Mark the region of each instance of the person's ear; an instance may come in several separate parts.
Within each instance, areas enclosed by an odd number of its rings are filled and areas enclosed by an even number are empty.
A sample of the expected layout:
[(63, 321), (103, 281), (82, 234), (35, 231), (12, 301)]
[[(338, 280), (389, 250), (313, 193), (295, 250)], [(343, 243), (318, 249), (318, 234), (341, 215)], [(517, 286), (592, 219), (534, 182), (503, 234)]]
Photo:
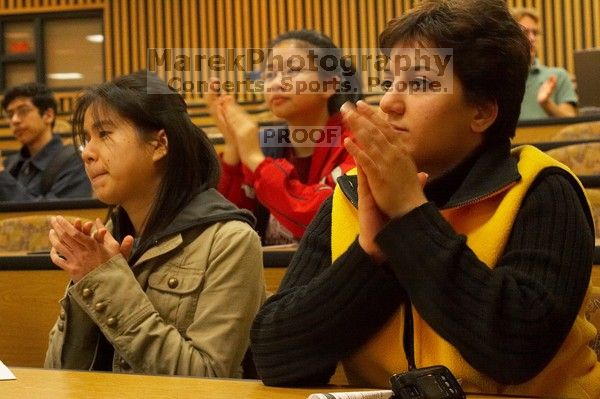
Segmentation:
[(49, 124), (47, 125), (51, 125), (55, 120), (56, 116), (55, 111), (51, 108), (47, 108), (42, 114), (42, 118), (43, 122)]
[(471, 121), (471, 128), (473, 132), (478, 133), (483, 133), (494, 123), (497, 118), (498, 114), (498, 105), (496, 100), (491, 101), (487, 101), (483, 103), (476, 105), (475, 109), (475, 113)]
[(158, 161), (165, 157), (168, 152), (168, 138), (164, 129), (162, 129), (156, 133), (156, 138), (152, 141), (153, 149), (153, 160)]

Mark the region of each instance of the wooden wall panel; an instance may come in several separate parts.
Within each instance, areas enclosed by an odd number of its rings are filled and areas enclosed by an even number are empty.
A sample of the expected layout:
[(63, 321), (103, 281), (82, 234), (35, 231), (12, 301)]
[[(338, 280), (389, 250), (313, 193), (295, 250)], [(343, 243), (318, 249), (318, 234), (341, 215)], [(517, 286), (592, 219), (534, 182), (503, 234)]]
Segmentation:
[[(419, 0), (43, 0), (0, 0), (0, 15), (12, 15), (30, 13), (63, 12), (90, 9), (104, 9), (105, 53), (105, 80), (148, 67), (147, 48), (181, 48), (204, 49), (265, 47), (270, 39), (285, 31), (303, 28), (321, 30), (343, 48), (365, 48), (374, 53), (377, 48), (377, 34), (383, 30), (387, 21), (411, 8)], [(520, 6), (533, 7), (541, 13), (543, 37), (539, 56), (544, 64), (561, 66), (573, 73), (573, 54), (575, 50), (600, 46), (600, 2), (596, 0), (507, 0), (509, 7)], [(237, 99), (245, 103), (261, 103), (261, 95), (241, 92)], [(203, 102), (199, 93), (190, 93), (185, 96), (192, 106), (199, 105)], [(193, 78), (206, 81), (209, 73), (203, 70)], [(227, 77), (238, 81), (246, 77), (241, 72)]]
[[(209, 54), (211, 49), (265, 47), (272, 38), (285, 31), (304, 28), (311, 29), (320, 29), (343, 48), (365, 48), (377, 52), (377, 35), (391, 17), (399, 15), (414, 5), (416, 0), (257, 0), (137, 0), (133, 2), (126, 0), (104, 0), (111, 5), (107, 9), (110, 14), (110, 29), (114, 43), (107, 50), (112, 54), (106, 60), (112, 64), (107, 68), (107, 79), (148, 66), (146, 48), (202, 48)], [(251, 93), (240, 92), (237, 99), (244, 103), (262, 102), (261, 96)], [(243, 73), (222, 72), (218, 77), (238, 81), (245, 79)], [(197, 93), (187, 93), (186, 98), (192, 105), (203, 103), (202, 97)], [(205, 81), (209, 78), (207, 71), (200, 71), (194, 79)], [(163, 78), (172, 77), (170, 73)]]

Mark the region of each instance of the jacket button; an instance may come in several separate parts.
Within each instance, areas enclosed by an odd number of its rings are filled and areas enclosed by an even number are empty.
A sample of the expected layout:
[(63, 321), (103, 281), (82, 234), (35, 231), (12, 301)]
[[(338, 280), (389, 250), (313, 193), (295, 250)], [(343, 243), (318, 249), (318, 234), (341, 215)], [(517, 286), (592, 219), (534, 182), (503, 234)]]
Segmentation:
[(122, 369), (127, 370), (129, 370), (131, 368), (129, 364), (124, 360), (126, 359), (121, 358), (119, 362), (120, 365)]
[(92, 296), (93, 292), (92, 290), (88, 288), (84, 288), (82, 291), (82, 294), (83, 298), (90, 298)]
[(64, 321), (66, 318), (66, 314), (64, 310), (61, 310), (59, 317), (61, 321), (62, 320)]
[(106, 308), (106, 303), (104, 302), (97, 302), (95, 305), (95, 309), (97, 312), (101, 312), (105, 310)]
[(169, 287), (169, 288), (173, 289), (177, 287), (179, 283), (178, 279), (173, 277), (171, 277), (168, 281), (167, 283)]
[(113, 327), (116, 326), (117, 322), (117, 319), (113, 317), (109, 317), (106, 322), (106, 323), (109, 327)]
[(59, 331), (63, 332), (64, 330), (64, 321), (63, 323), (62, 321), (58, 323), (57, 327)]

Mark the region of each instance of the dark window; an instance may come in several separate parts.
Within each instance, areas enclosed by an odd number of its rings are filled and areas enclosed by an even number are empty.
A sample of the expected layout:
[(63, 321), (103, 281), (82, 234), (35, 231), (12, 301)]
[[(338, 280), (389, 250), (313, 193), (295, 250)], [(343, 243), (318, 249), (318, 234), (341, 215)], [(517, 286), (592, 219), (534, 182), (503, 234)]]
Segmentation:
[(27, 82), (35, 81), (46, 84), (55, 91), (78, 89), (104, 81), (104, 38), (101, 12), (90, 12), (13, 16), (0, 17), (0, 88), (2, 92), (8, 87)]

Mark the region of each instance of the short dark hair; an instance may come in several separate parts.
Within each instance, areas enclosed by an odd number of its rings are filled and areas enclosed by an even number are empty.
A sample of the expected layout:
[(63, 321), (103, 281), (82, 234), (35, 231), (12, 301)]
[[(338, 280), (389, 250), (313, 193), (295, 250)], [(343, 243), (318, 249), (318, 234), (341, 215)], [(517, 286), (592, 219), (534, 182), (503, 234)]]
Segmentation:
[(518, 22), (524, 17), (529, 17), (535, 21), (536, 23), (540, 23), (540, 18), (539, 14), (535, 9), (531, 8), (521, 7), (517, 7), (519, 8), (515, 8), (511, 9), (511, 13), (514, 19)]
[(38, 110), (39, 114), (42, 115), (48, 109), (53, 109), (55, 117), (52, 123), (52, 127), (54, 127), (57, 111), (57, 103), (53, 93), (48, 87), (40, 83), (27, 83), (9, 88), (5, 91), (3, 99), (1, 104), (2, 110), (6, 111), (7, 108), (12, 101), (19, 97), (31, 98), (31, 101)]
[[(168, 141), (165, 174), (161, 182), (140, 241), (140, 246), (146, 244), (157, 233), (165, 229), (182, 209), (201, 191), (216, 187), (220, 172), (219, 160), (212, 144), (204, 132), (192, 122), (187, 111), (187, 106), (182, 96), (169, 88), (167, 84), (156, 75), (145, 71), (139, 72), (119, 77), (111, 81), (89, 89), (78, 99), (73, 115), (73, 142), (77, 147), (85, 141), (84, 117), (88, 108), (97, 111), (99, 106), (114, 112), (134, 125), (142, 140), (152, 140), (151, 133), (164, 128)], [(120, 238), (129, 233), (126, 227), (121, 227)]]
[[(319, 74), (323, 77), (336, 76), (340, 79), (342, 91), (339, 91), (328, 99), (328, 111), (331, 116), (340, 111), (341, 106), (348, 101), (355, 103), (363, 98), (362, 89), (362, 81), (359, 73), (353, 64), (348, 72), (343, 74), (338, 62), (338, 67), (335, 71), (328, 72), (319, 67)], [(270, 49), (285, 41), (292, 40), (303, 42), (309, 46), (318, 49), (327, 49), (327, 54), (333, 54), (339, 61), (342, 55), (341, 51), (333, 42), (329, 37), (318, 31), (314, 30), (301, 29), (285, 32), (278, 36), (270, 42), (268, 48)]]
[(503, 140), (514, 136), (525, 88), (525, 84), (530, 64), (530, 44), (521, 27), (514, 21), (504, 0), (440, 0), (438, 1), (425, 1), (418, 7), (401, 17), (390, 21), (379, 37), (380, 48), (384, 51), (391, 48), (400, 42), (406, 44), (434, 46), (453, 49), (453, 70), (462, 84), (467, 100), (474, 105), (492, 100), (498, 103), (498, 116), (485, 135), (485, 141)]

